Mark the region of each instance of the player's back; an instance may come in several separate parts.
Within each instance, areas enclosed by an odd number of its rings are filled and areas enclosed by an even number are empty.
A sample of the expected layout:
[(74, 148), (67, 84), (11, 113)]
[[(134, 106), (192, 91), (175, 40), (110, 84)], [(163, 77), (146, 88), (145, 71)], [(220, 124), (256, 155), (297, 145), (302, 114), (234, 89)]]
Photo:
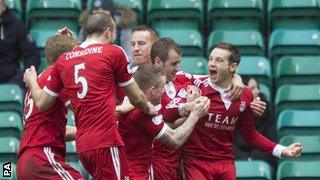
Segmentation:
[(154, 117), (146, 114), (137, 108), (127, 114), (119, 116), (118, 120), (120, 133), (124, 141), (129, 168), (131, 179), (135, 176), (140, 176), (143, 174), (148, 175), (148, 169), (151, 165), (152, 143), (154, 138), (157, 139), (163, 134), (165, 129), (161, 114), (162, 110), (162, 105), (155, 106), (155, 107), (159, 115)]
[[(67, 98), (64, 93), (60, 93), (59, 99), (56, 99), (53, 105), (43, 113), (36, 107), (31, 96), (30, 91), (27, 91), (24, 103), (25, 104), (24, 109), (24, 130), (21, 139), (20, 144), (19, 155), (23, 153), (27, 149), (38, 147), (50, 147), (54, 148), (60, 152), (62, 156), (65, 156), (65, 145), (64, 138), (66, 127), (67, 120), (66, 115), (67, 110), (64, 104)], [(52, 70), (51, 65), (38, 76), (38, 82), (41, 89), (46, 83), (48, 78), (50, 78), (50, 74)]]
[(60, 77), (64, 87), (67, 91), (75, 111), (76, 125), (78, 130), (76, 135), (78, 153), (89, 150), (106, 147), (123, 145), (120, 135), (115, 124), (115, 106), (116, 108), (115, 92), (116, 82), (123, 86), (130, 84), (133, 80), (131, 76), (127, 71), (127, 60), (124, 51), (118, 46), (107, 44), (93, 44), (86, 47), (79, 47), (71, 51), (64, 54), (59, 59), (56, 64), (56, 68), (57, 73)]

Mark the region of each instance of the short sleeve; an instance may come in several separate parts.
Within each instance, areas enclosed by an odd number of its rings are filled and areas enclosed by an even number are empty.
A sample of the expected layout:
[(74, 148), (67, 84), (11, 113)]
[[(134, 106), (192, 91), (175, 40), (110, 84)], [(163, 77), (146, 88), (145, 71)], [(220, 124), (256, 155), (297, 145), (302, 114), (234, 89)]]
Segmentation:
[(71, 103), (70, 99), (69, 98), (65, 89), (63, 89), (59, 94), (59, 96), (58, 97), (61, 102), (63, 102), (66, 107), (68, 107)]
[(59, 93), (63, 88), (63, 84), (61, 79), (59, 75), (59, 69), (58, 71), (59, 64), (57, 63), (62, 62), (58, 60), (52, 70), (51, 74), (48, 79), (47, 83), (43, 89), (46, 93), (54, 97), (58, 97)]
[(153, 138), (160, 138), (164, 132), (166, 127), (165, 128), (165, 123), (164, 123), (162, 115), (159, 115), (154, 117), (150, 116), (149, 116), (145, 118), (139, 118), (136, 122), (137, 125), (142, 129), (150, 136)]
[(178, 71), (176, 75), (175, 83), (182, 85), (188, 83), (192, 84), (195, 79), (194, 76), (188, 73), (186, 73), (182, 71)]
[(131, 73), (129, 64), (129, 60), (124, 50), (120, 47), (115, 45), (116, 48), (115, 52), (114, 57), (116, 60), (116, 70), (115, 68), (116, 75), (116, 79), (119, 84), (120, 87), (124, 87), (130, 85), (134, 80)]

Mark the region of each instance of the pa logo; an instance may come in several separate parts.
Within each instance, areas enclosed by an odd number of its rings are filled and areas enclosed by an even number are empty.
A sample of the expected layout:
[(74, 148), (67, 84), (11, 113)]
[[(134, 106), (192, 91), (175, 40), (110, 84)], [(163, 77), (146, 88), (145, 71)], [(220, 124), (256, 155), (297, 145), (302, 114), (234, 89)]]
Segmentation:
[(11, 177), (11, 162), (7, 162), (3, 164), (3, 177)]

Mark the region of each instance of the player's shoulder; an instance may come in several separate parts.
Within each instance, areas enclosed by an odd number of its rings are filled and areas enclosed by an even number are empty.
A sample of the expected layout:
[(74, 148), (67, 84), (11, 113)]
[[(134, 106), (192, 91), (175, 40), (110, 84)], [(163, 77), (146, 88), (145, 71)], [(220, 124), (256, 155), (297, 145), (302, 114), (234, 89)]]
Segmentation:
[(201, 88), (208, 88), (210, 85), (210, 79), (207, 77), (203, 77), (195, 79), (193, 83), (196, 87)]
[(136, 108), (130, 112), (130, 118), (132, 119), (141, 120), (151, 118), (153, 117), (149, 115), (140, 110), (141, 109)]
[(49, 81), (51, 77), (50, 76), (52, 70), (52, 66), (47, 67), (45, 70), (44, 70), (38, 75), (38, 79), (37, 80), (40, 86), (41, 87), (45, 85), (47, 81)]
[(250, 101), (250, 103), (253, 99), (253, 95), (251, 90), (246, 86), (245, 86), (242, 93), (240, 97), (241, 100)]

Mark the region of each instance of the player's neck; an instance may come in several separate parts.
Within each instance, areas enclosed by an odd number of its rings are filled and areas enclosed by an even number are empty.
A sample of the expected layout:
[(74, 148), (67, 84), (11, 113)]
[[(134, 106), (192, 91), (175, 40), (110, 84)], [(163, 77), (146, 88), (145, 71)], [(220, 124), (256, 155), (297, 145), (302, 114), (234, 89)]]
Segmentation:
[(84, 42), (81, 43), (80, 47), (85, 48), (90, 45), (95, 44), (101, 44), (102, 43), (99, 39), (92, 37), (91, 38), (87, 38)]
[(232, 81), (232, 78), (228, 78), (220, 81), (215, 82), (211, 82), (216, 85), (217, 86), (218, 86), (223, 89), (229, 89), (231, 85)]

